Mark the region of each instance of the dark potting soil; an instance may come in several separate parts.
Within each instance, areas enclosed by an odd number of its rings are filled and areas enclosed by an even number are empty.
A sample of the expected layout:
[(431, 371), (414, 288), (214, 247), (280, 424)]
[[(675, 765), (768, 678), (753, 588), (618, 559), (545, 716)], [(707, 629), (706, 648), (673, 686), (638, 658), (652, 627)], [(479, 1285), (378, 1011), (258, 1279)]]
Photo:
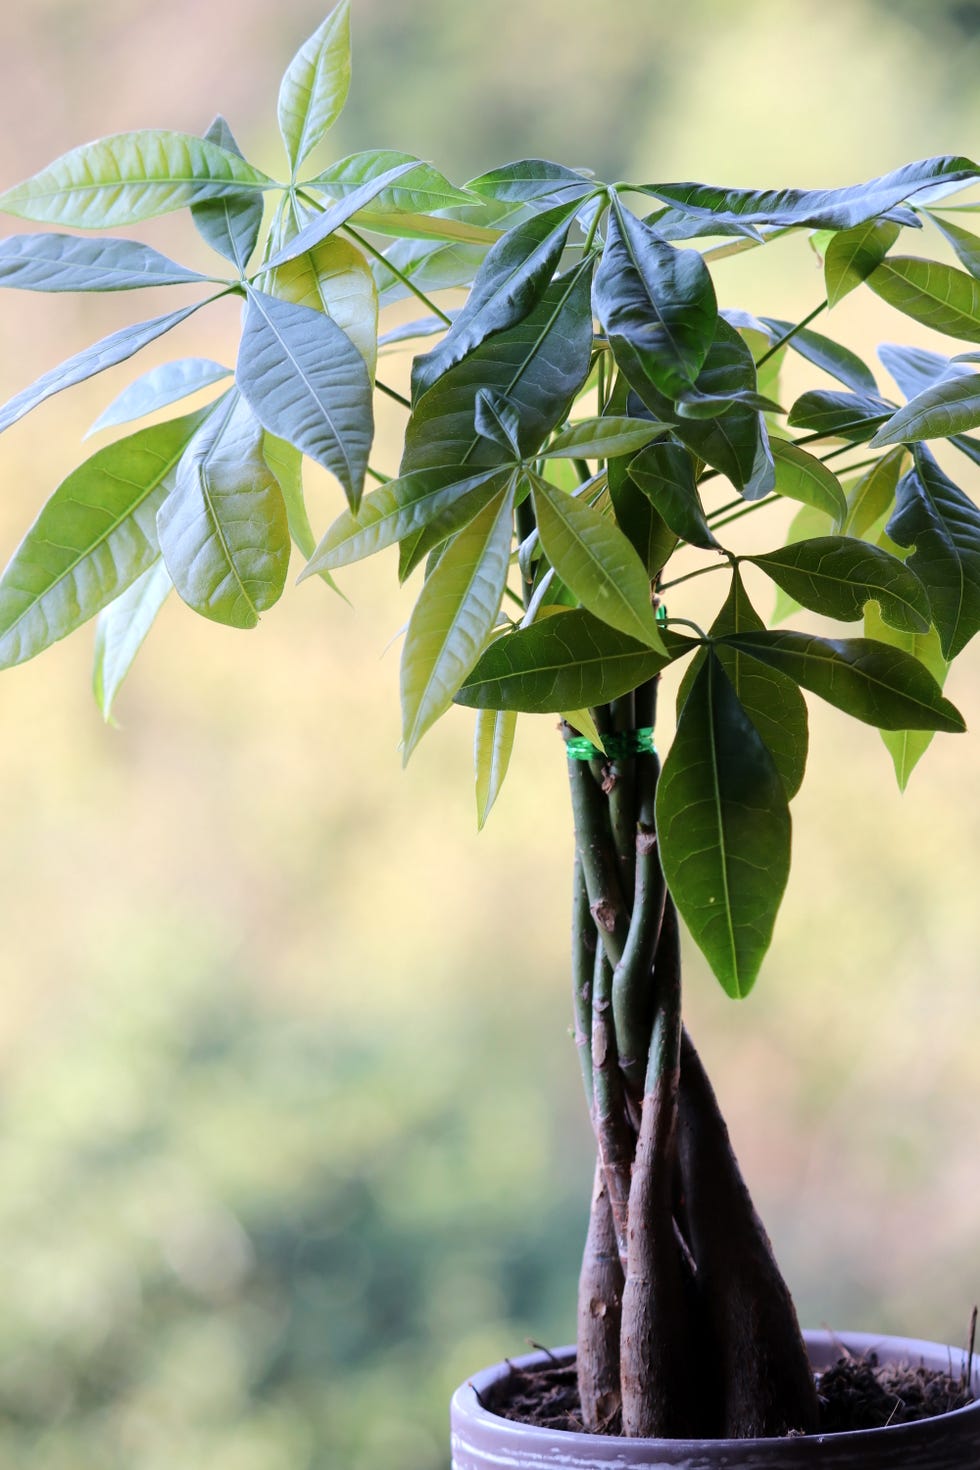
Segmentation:
[[(842, 1356), (835, 1365), (816, 1376), (821, 1413), (820, 1433), (832, 1433), (877, 1428), (929, 1418), (969, 1405), (975, 1396), (960, 1381), (940, 1372), (910, 1365), (880, 1364), (874, 1353), (864, 1357)], [(558, 1361), (532, 1370), (516, 1369), (496, 1387), (493, 1397), (485, 1401), (485, 1407), (503, 1417), (541, 1427), (582, 1433), (587, 1432), (582, 1422), (574, 1362), (566, 1364)], [(614, 1423), (609, 1432), (619, 1432)]]

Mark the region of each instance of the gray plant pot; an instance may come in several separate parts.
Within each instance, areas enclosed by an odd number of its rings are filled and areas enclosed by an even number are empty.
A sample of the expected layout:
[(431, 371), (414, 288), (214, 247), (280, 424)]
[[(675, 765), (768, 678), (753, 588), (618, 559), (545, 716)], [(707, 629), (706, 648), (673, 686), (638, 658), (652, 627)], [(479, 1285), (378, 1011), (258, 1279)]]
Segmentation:
[[(980, 1470), (980, 1365), (974, 1370), (973, 1387), (979, 1399), (964, 1409), (921, 1422), (875, 1430), (786, 1439), (703, 1441), (612, 1438), (541, 1429), (509, 1421), (482, 1408), (478, 1396), (486, 1397), (509, 1370), (505, 1363), (481, 1372), (455, 1393), (451, 1406), (453, 1470), (627, 1470)], [(804, 1335), (814, 1369), (828, 1368), (840, 1355), (841, 1344), (857, 1355), (874, 1349), (882, 1362), (903, 1362), (948, 1371), (958, 1376), (963, 1370), (966, 1354), (961, 1350), (923, 1341), (858, 1333), (809, 1332)], [(515, 1360), (521, 1366), (544, 1363), (547, 1356), (538, 1353)], [(575, 1349), (563, 1349), (557, 1356), (571, 1360)]]

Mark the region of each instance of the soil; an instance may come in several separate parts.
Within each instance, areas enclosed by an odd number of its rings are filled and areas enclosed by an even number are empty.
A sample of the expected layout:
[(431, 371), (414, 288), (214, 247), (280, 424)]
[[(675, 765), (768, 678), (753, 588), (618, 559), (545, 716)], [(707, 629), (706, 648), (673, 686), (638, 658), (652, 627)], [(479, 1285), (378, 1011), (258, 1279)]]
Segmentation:
[[(821, 1415), (820, 1434), (879, 1428), (925, 1419), (965, 1407), (974, 1401), (974, 1395), (961, 1381), (941, 1372), (910, 1365), (880, 1364), (874, 1353), (864, 1357), (842, 1356), (836, 1364), (816, 1376)], [(500, 1416), (539, 1427), (587, 1433), (581, 1419), (574, 1362), (564, 1363), (556, 1359), (552, 1364), (531, 1370), (514, 1368), (484, 1406)]]

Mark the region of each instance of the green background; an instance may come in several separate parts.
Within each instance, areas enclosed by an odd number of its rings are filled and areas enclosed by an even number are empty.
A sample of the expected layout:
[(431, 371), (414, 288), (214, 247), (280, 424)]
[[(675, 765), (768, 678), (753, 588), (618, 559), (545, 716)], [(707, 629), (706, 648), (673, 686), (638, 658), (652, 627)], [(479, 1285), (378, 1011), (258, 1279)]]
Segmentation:
[[(0, 974), (0, 1461), (30, 1470), (437, 1470), (447, 1464), (445, 1402), (455, 1383), (489, 1360), (574, 1335), (574, 1278), (592, 1165), (566, 999), (569, 832), (561, 747), (548, 718), (521, 723), (512, 777), (485, 833), (476, 836), (470, 777), (471, 715), (454, 711), (400, 772), (395, 637), (407, 614), (390, 561), (342, 578), (355, 610), (308, 581), (247, 636), (203, 623), (172, 601), (105, 728), (88, 693), (91, 638), (84, 632), (0, 681)], [(713, 1073), (747, 1172), (806, 1322), (963, 1340), (978, 1284), (980, 1023), (976, 736), (938, 739), (902, 800), (876, 733), (816, 709), (811, 771), (796, 804), (795, 872), (758, 990), (746, 1003), (728, 1003), (692, 953), (686, 976), (691, 1024)], [(847, 183), (933, 152), (980, 152), (978, 4), (775, 3), (501, 0), (491, 7), (452, 0), (354, 0), (355, 83), (333, 153), (392, 143), (431, 158), (457, 180), (510, 156), (549, 155), (611, 175), (769, 186)], [(322, 15), (309, 5), (38, 1), (0, 21), (0, 177), (9, 184), (94, 135), (149, 125), (201, 131), (220, 108), (257, 164), (276, 172), (275, 97), (282, 68)], [(46, 492), (77, 462), (81, 433), (128, 377), (125, 368), (39, 410), (0, 443), (2, 553), (12, 550)], [(157, 305), (122, 297), (92, 302), (9, 294), (0, 301), (0, 395), (7, 397), (63, 356)], [(718, 267), (720, 301), (796, 318), (820, 299), (819, 268), (802, 240)], [(846, 342), (927, 342), (926, 333), (863, 292), (839, 308)], [(148, 352), (141, 366), (184, 352), (228, 356), (233, 307)], [(968, 653), (947, 690), (975, 727), (980, 710), (976, 654)], [(203, 257), (188, 220), (151, 226), (153, 242), (193, 264)], [(339, 506), (337, 487), (312, 479), (314, 523), (321, 529)], [(392, 468), (398, 416), (384, 416), (377, 463)]]

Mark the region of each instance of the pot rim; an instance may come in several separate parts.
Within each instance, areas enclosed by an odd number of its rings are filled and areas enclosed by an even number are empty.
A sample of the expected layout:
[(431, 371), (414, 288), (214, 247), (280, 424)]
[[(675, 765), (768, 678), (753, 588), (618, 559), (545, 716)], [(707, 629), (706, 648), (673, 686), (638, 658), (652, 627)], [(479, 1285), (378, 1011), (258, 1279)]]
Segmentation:
[[(514, 1368), (531, 1367), (556, 1359), (565, 1364), (575, 1358), (576, 1346), (569, 1345), (550, 1351), (540, 1350), (503, 1361), (476, 1373), (456, 1390), (450, 1407), (454, 1419), (460, 1415), (473, 1427), (481, 1426), (502, 1435), (539, 1436), (542, 1446), (548, 1441), (558, 1442), (572, 1452), (602, 1443), (613, 1446), (624, 1441), (622, 1436), (600, 1436), (581, 1432), (541, 1427), (509, 1419), (486, 1409), (480, 1399)], [(932, 1341), (856, 1331), (805, 1330), (802, 1334), (814, 1367), (821, 1367), (823, 1356), (834, 1362), (843, 1349), (859, 1355), (873, 1351), (891, 1354), (896, 1360), (938, 1361), (954, 1375), (965, 1371), (968, 1351)], [(871, 1437), (888, 1435), (890, 1444), (897, 1446), (901, 1439), (921, 1438), (925, 1425), (980, 1424), (980, 1352), (973, 1354), (971, 1386), (976, 1396), (972, 1402), (956, 1410), (909, 1423), (804, 1436), (796, 1442), (817, 1445), (830, 1442), (840, 1446), (867, 1444)], [(690, 1454), (707, 1446), (720, 1452), (730, 1447), (743, 1453), (768, 1446), (784, 1446), (795, 1441), (784, 1438), (724, 1439), (636, 1439), (627, 1442), (635, 1447), (668, 1447), (676, 1455)]]

